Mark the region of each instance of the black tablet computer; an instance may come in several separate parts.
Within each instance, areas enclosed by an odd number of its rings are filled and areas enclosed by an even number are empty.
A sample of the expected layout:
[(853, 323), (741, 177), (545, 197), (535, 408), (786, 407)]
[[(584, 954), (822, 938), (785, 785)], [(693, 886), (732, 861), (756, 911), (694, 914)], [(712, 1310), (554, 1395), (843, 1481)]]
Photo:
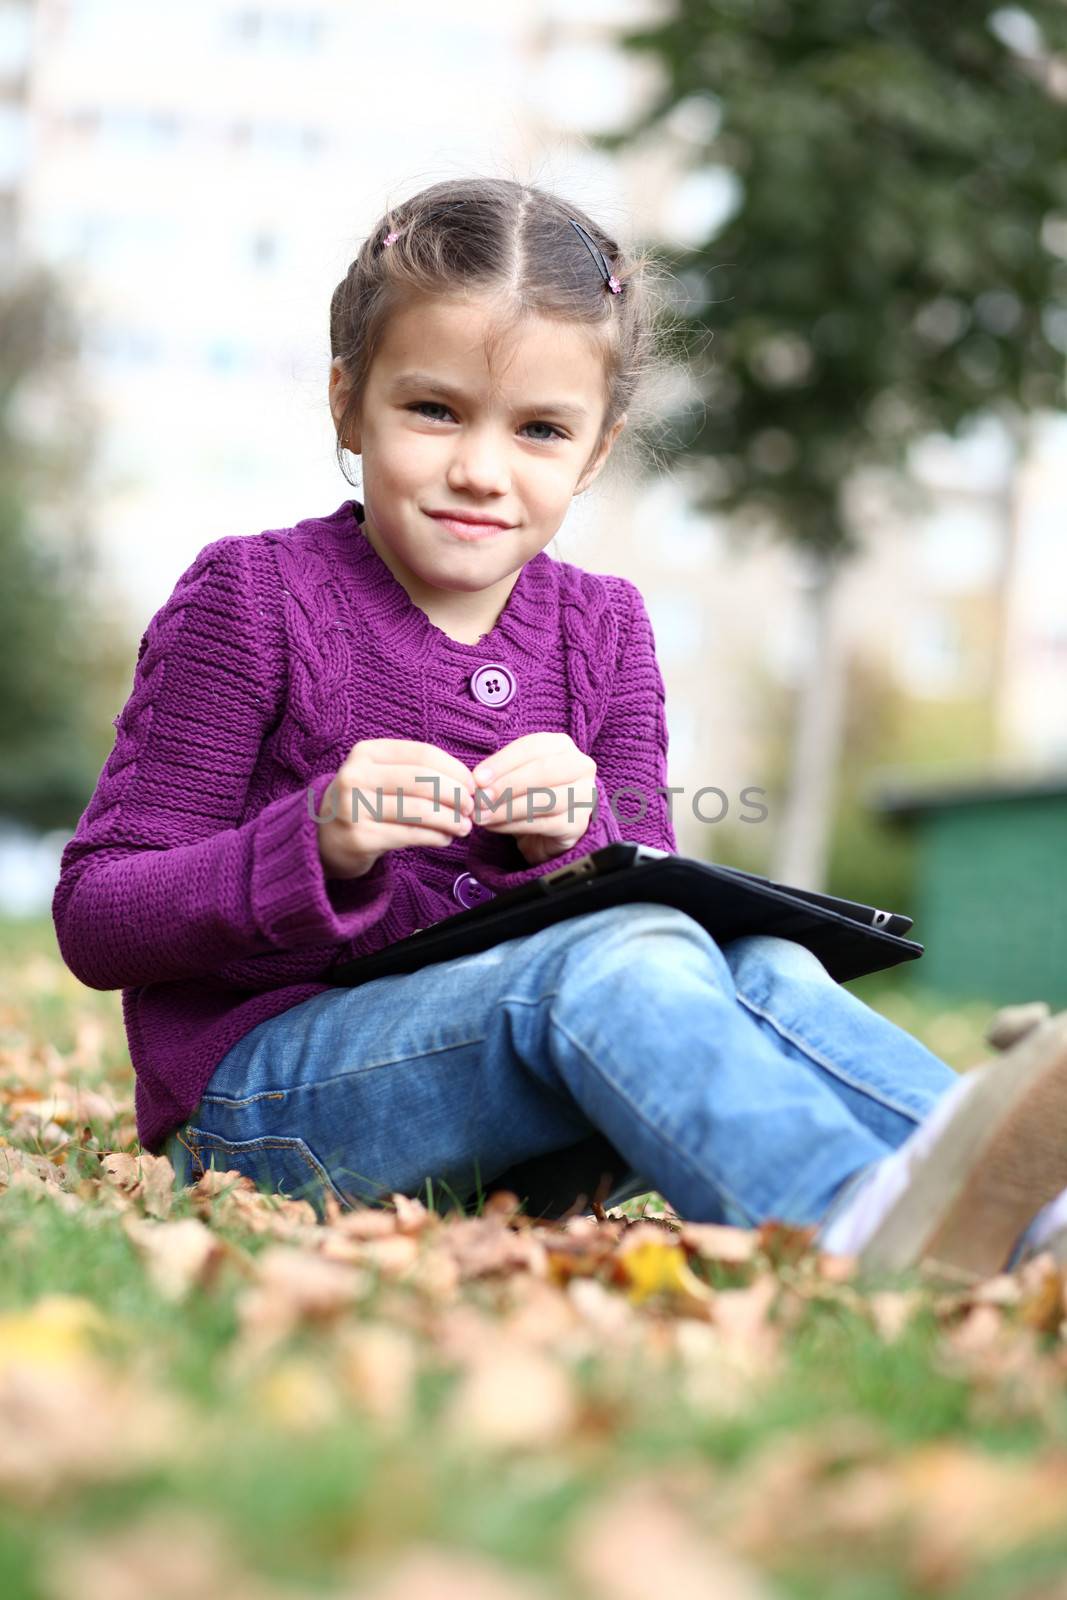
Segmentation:
[(925, 947), (902, 936), (913, 923), (905, 915), (810, 891), (795, 889), (749, 873), (624, 841), (595, 850), (571, 864), (422, 929), (375, 952), (339, 964), (328, 970), (323, 981), (340, 986), (355, 986), (379, 977), (415, 971), (425, 965), (473, 954), (567, 918), (626, 903), (651, 902), (677, 907), (697, 920), (719, 944), (750, 934), (769, 934), (793, 940), (813, 951), (836, 981), (842, 982), (921, 957)]

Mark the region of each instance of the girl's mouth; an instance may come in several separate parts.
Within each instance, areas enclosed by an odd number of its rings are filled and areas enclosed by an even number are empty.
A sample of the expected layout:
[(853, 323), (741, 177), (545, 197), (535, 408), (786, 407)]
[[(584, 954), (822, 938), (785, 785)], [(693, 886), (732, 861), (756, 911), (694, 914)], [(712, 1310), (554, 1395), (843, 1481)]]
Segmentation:
[(499, 524), (482, 524), (434, 514), (430, 514), (435, 522), (449, 529), (454, 535), (462, 540), (471, 541), (485, 540), (509, 530)]

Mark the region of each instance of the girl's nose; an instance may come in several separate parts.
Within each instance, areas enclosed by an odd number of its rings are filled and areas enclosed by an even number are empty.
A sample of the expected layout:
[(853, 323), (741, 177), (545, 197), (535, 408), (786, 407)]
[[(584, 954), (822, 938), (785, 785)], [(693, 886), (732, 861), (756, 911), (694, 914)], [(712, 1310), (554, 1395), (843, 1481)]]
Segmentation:
[(510, 480), (505, 443), (494, 437), (486, 430), (477, 430), (457, 439), (448, 475), (449, 486), (456, 489), (462, 488), (484, 494), (494, 493), (506, 493), (510, 487)]

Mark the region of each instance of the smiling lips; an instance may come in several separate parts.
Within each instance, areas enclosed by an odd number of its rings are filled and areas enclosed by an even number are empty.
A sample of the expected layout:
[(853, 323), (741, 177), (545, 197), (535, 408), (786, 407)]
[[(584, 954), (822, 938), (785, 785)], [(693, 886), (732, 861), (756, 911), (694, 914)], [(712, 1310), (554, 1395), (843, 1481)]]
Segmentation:
[(507, 525), (497, 520), (480, 520), (475, 518), (436, 512), (426, 514), (448, 528), (460, 539), (474, 541), (488, 538), (502, 531), (506, 531)]

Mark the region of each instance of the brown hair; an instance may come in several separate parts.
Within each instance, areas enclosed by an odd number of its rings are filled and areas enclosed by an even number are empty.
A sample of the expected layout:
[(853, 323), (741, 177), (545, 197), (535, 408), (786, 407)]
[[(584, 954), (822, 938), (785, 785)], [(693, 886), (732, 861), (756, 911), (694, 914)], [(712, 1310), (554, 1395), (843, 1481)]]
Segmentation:
[[(498, 299), (506, 320), (538, 315), (589, 327), (604, 362), (606, 411), (592, 460), (614, 422), (625, 413), (631, 449), (640, 449), (657, 409), (646, 393), (675, 369), (658, 354), (660, 324), (669, 296), (661, 288), (667, 274), (649, 254), (631, 257), (584, 212), (539, 187), (502, 177), (439, 181), (388, 210), (365, 240), (331, 298), (330, 355), (340, 360), (347, 391), (337, 430), (337, 460), (348, 482), (343, 441), (360, 408), (373, 358), (390, 315), (419, 295), (454, 297), (476, 292)], [(609, 268), (624, 288), (612, 294), (590, 252), (570, 223), (571, 217), (584, 227), (607, 259)]]

